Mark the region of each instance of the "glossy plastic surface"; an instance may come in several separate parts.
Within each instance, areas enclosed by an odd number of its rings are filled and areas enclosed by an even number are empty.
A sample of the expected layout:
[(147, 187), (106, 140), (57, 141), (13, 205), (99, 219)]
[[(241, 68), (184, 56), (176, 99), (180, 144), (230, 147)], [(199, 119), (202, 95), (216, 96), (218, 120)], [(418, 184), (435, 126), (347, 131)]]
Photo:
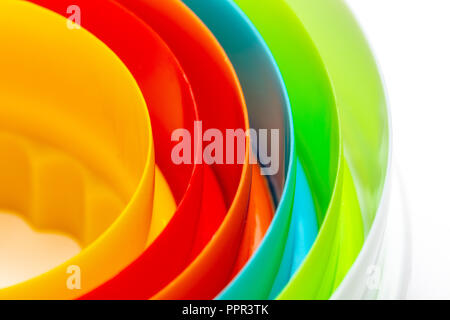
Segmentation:
[[(203, 198), (199, 226), (205, 225), (202, 221), (211, 217), (214, 221), (210, 225), (210, 230), (192, 228), (196, 234), (194, 249), (181, 254), (179, 248), (168, 248), (160, 245), (166, 230), (173, 225), (177, 226), (177, 232), (183, 232), (192, 222), (188, 216), (175, 215), (164, 231), (144, 253), (141, 257), (112, 279), (83, 298), (93, 299), (100, 298), (111, 298), (115, 299), (128, 298), (144, 299), (149, 298), (166, 285), (179, 273), (183, 271), (170, 285), (182, 288), (176, 294), (185, 294), (185, 289), (193, 296), (201, 295), (206, 296), (205, 292), (216, 291), (226, 283), (231, 272), (240, 247), (243, 229), (246, 216), (251, 178), (251, 172), (248, 162), (248, 140), (246, 140), (247, 150), (243, 165), (223, 165), (205, 166), (204, 178), (221, 183), (217, 187), (222, 190), (225, 200), (222, 205), (218, 198), (205, 193)], [(124, 5), (156, 31), (176, 55), (190, 82), (199, 111), (199, 118), (202, 122), (203, 130), (210, 128), (217, 128), (223, 132), (227, 129), (248, 128), (248, 123), (245, 105), (237, 79), (225, 55), (205, 27), (178, 1), (120, 1)], [(214, 281), (190, 281), (189, 277), (194, 277), (198, 274), (203, 274), (204, 269), (213, 274)], [(155, 248), (159, 248), (159, 254), (166, 258), (170, 257), (172, 263), (156, 263)], [(223, 222), (210, 214), (213, 210), (222, 214)], [(220, 227), (211, 242), (203, 249), (214, 233), (214, 227)], [(225, 208), (231, 209), (225, 218)], [(215, 189), (213, 184), (207, 189)]]
[(155, 166), (155, 181), (154, 198), (152, 219), (149, 233), (148, 246), (161, 234), (172, 218), (177, 209), (177, 205), (168, 183), (158, 166)]
[[(301, 299), (328, 298), (334, 290), (336, 275), (343, 275), (353, 261), (351, 255), (356, 255), (362, 243), (362, 236), (358, 236), (358, 228), (348, 224), (344, 226), (347, 239), (341, 240), (342, 221), (350, 221), (357, 226), (359, 213), (358, 206), (350, 174), (345, 162), (339, 120), (341, 116), (335, 105), (334, 94), (325, 68), (318, 52), (307, 32), (295, 13), (285, 2), (266, 0), (257, 4), (248, 0), (235, 1), (244, 11), (260, 32), (274, 55), (286, 84), (292, 108), (297, 148), (311, 186), (318, 215), (318, 220), (321, 225), (318, 237), (311, 250), (287, 287), (283, 289), (280, 298), (293, 299)], [(278, 283), (271, 296), (276, 297), (288, 279), (284, 278), (282, 284)], [(288, 245), (285, 251), (285, 256), (293, 255)], [(340, 254), (341, 250), (346, 254)]]
[[(227, 299), (248, 298), (254, 292), (270, 292), (277, 274), (288, 233), (290, 223), (300, 228), (292, 241), (294, 247), (292, 251), (296, 253), (296, 264), (300, 264), (303, 256), (309, 251), (317, 233), (317, 223), (309, 187), (302, 167), (296, 158), (294, 131), (290, 107), (285, 87), (277, 66), (270, 52), (259, 34), (242, 12), (232, 1), (226, 0), (215, 1), (183, 0), (194, 11), (211, 30), (224, 48), (235, 68), (243, 89), (249, 112), (250, 125), (255, 129), (279, 130), (280, 138), (273, 147), (278, 147), (280, 168), (277, 174), (268, 176), (277, 199), (281, 199), (278, 204), (278, 208), (272, 224), (261, 245), (255, 252), (248, 264), (218, 298)], [(284, 271), (290, 278), (291, 272), (291, 262)], [(291, 219), (294, 200), (294, 191), (296, 196), (293, 219)]]
[[(384, 202), (388, 200), (387, 189), (385, 182), (388, 175), (388, 164), (391, 145), (390, 140), (389, 118), (385, 93), (376, 63), (369, 46), (358, 24), (343, 0), (324, 0), (312, 1), (304, 0), (286, 0), (304, 25), (320, 52), (328, 71), (335, 90), (338, 107), (342, 110), (342, 120), (345, 155), (353, 178), (360, 205), (362, 217), (364, 224), (364, 234), (368, 237), (377, 215), (377, 225), (374, 234), (370, 236), (370, 242), (378, 242), (384, 238), (382, 234), (386, 218)], [(360, 291), (356, 287), (364, 287), (364, 281), (353, 280), (351, 272), (345, 282), (352, 281), (357, 286), (345, 291), (350, 295)], [(361, 267), (361, 273), (365, 274), (371, 266), (369, 262), (365, 267)], [(341, 281), (345, 273), (338, 276), (337, 285)], [(359, 257), (352, 269), (358, 269)], [(375, 258), (377, 249), (370, 253)], [(354, 241), (351, 237), (346, 241)], [(374, 244), (367, 243), (367, 247)]]
[[(157, 31), (177, 56), (191, 83), (199, 108), (204, 107), (199, 112), (205, 128), (217, 128), (223, 132), (227, 129), (241, 128), (245, 130), (249, 127), (244, 99), (236, 76), (230, 62), (216, 40), (198, 18), (179, 1), (122, 1), (129, 8)], [(204, 239), (211, 239), (197, 256), (193, 256), (193, 261), (179, 276), (154, 298), (212, 298), (229, 280), (241, 243), (249, 196), (251, 177), (250, 167), (246, 164), (242, 166), (218, 165), (212, 166), (225, 194), (226, 205), (229, 209), (225, 219), (217, 223), (218, 229), (214, 235), (203, 236)], [(246, 163), (248, 163), (249, 145), (247, 140)], [(236, 176), (236, 167), (242, 175)], [(229, 186), (238, 186), (237, 191)], [(239, 122), (228, 121), (232, 119)], [(210, 212), (205, 210), (205, 214)]]
[(337, 105), (342, 111), (342, 122), (345, 156), (352, 173), (360, 204), (366, 235), (369, 231), (379, 207), (386, 179), (390, 145), (389, 119), (385, 92), (375, 60), (368, 44), (357, 22), (343, 0), (284, 0), (290, 5), (304, 25), (318, 49), (323, 59), (336, 93)]
[[(185, 209), (182, 204), (180, 210), (193, 211), (199, 208), (202, 190), (201, 178), (202, 174), (200, 166), (188, 165), (175, 165), (171, 158), (171, 134), (175, 129), (182, 128), (189, 130), (193, 134), (193, 122), (198, 119), (197, 110), (190, 86), (177, 60), (170, 50), (154, 31), (121, 6), (114, 2), (80, 0), (76, 2), (83, 14), (82, 25), (109, 46), (122, 60), (130, 70), (137, 81), (145, 98), (153, 125), (154, 136), (159, 138), (155, 140), (156, 161), (172, 190), (176, 203), (182, 203), (184, 197), (196, 197), (198, 201), (190, 202), (191, 206)], [(62, 15), (66, 15), (66, 10), (73, 2), (69, 1), (47, 0), (34, 0), (34, 2)], [(161, 216), (159, 212), (155, 212), (152, 221), (159, 225), (163, 221), (168, 221), (167, 215), (173, 216), (176, 211), (171, 212), (164, 211)], [(116, 25), (123, 32), (118, 32), (110, 28), (111, 20), (120, 21)], [(191, 230), (186, 230), (186, 233), (179, 236), (189, 240)], [(191, 193), (185, 194), (189, 184)]]
[[(137, 257), (144, 248), (147, 240), (151, 217), (154, 177), (154, 154), (150, 123), (144, 99), (133, 77), (116, 55), (99, 40), (83, 29), (72, 30), (67, 27), (67, 20), (47, 10), (28, 2), (3, 0), (0, 4), (0, 26), (4, 31), (0, 35), (2, 45), (0, 64), (3, 76), (0, 81), (2, 103), (0, 108), (1, 146), (2, 159), (0, 167), (2, 185), (10, 187), (1, 189), (0, 198), (3, 207), (22, 214), (36, 227), (64, 232), (77, 239), (84, 248), (81, 253), (46, 273), (25, 282), (0, 290), (0, 297), (7, 299), (70, 299), (93, 288), (116, 273)], [(80, 290), (70, 290), (68, 266), (78, 266), (82, 273), (82, 286)]]
[[(198, 120), (198, 114), (190, 86), (182, 69), (171, 51), (152, 29), (119, 4), (109, 1), (85, 1), (81, 0), (76, 3), (83, 11), (83, 26), (93, 33), (116, 53), (132, 72), (144, 94), (153, 123), (153, 134), (159, 138), (155, 140), (156, 159), (170, 187), (178, 207), (171, 217), (178, 217), (172, 224), (172, 219), (163, 231), (161, 224), (170, 214), (165, 207), (160, 216), (156, 215), (151, 221), (156, 224), (158, 237), (154, 234), (155, 230), (151, 229), (150, 240), (156, 240), (147, 248), (148, 256), (161, 262), (146, 269), (151, 272), (150, 279), (161, 278), (165, 275), (176, 274), (179, 267), (187, 259), (194, 244), (202, 199), (203, 187), (203, 167), (198, 165), (175, 165), (171, 158), (171, 134), (175, 129), (184, 128), (194, 136), (193, 131), (194, 120)], [(53, 0), (35, 0), (39, 4), (64, 15), (66, 8), (73, 2)], [(109, 18), (117, 22), (116, 26), (121, 27), (122, 33), (110, 28)], [(208, 193), (217, 192), (211, 198), (221, 198), (219, 188), (210, 188)], [(196, 137), (192, 144), (197, 145), (200, 138)], [(167, 256), (167, 250), (173, 254)]]

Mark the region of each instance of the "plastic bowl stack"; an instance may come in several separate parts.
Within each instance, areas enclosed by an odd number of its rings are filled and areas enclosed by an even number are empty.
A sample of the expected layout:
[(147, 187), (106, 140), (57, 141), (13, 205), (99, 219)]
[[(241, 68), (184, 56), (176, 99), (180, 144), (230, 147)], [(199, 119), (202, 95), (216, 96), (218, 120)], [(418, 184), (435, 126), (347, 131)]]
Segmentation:
[(0, 299), (290, 299), (369, 299), (402, 298), (407, 280), (405, 249), (408, 245), (406, 217), (388, 199), (399, 190), (392, 182), (390, 121), (385, 90), (373, 55), (354, 17), (342, 0), (29, 0), (1, 0), (0, 67), (4, 74), (0, 82), (0, 209), (21, 217), (35, 230), (65, 235), (77, 243), (79, 251), (42, 268), (39, 253), (26, 256), (27, 267), (40, 270), (0, 288)]

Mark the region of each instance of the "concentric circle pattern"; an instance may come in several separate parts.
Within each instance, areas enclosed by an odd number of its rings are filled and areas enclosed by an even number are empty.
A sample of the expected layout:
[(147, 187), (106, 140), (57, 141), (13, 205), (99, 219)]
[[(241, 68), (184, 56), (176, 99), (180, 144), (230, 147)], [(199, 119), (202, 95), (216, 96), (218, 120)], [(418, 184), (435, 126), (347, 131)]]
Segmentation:
[(37, 273), (0, 290), (0, 299), (222, 299), (226, 300), (402, 298), (404, 284), (389, 244), (396, 240), (395, 249), (405, 246), (391, 233), (389, 211), (390, 178), (391, 131), (386, 96), (377, 65), (362, 32), (343, 0), (4, 0), (0, 2), (0, 43), (0, 98), (0, 210), (21, 216), (36, 232), (58, 233), (77, 242), (81, 251), (65, 262), (54, 262), (43, 274), (38, 252), (27, 256), (25, 275)]

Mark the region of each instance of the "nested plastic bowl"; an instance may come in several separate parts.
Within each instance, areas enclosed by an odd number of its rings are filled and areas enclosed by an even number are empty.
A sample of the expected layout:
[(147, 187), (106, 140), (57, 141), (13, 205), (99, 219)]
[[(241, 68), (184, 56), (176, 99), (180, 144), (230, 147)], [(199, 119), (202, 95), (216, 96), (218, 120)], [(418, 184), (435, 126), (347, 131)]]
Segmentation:
[[(341, 1), (299, 1), (285, 0), (304, 24), (321, 54), (335, 89), (338, 106), (342, 111), (342, 123), (345, 155), (355, 186), (361, 211), (365, 235), (369, 235), (375, 216), (379, 216), (379, 220), (385, 220), (384, 205), (382, 199), (383, 192), (387, 191), (385, 184), (389, 159), (390, 141), (389, 121), (385, 95), (376, 64), (367, 43), (358, 26), (345, 4)], [(345, 297), (343, 292), (347, 291), (348, 298), (357, 296), (361, 287), (367, 288), (367, 274), (373, 265), (368, 258), (364, 267), (358, 267), (358, 263), (353, 264), (356, 258), (353, 253), (348, 257), (352, 259), (352, 270), (359, 269), (360, 274), (364, 274), (364, 278), (352, 276), (353, 270), (348, 276), (346, 271), (337, 274), (334, 287), (338, 287), (344, 278), (343, 287), (349, 287), (348, 283), (353, 280), (355, 284), (351, 289), (340, 289), (338, 295)], [(348, 234), (349, 228), (342, 228), (340, 239), (347, 244), (355, 239)], [(377, 226), (375, 234), (378, 242), (383, 240), (381, 228)], [(378, 255), (378, 250), (373, 246), (370, 255), (374, 258)], [(343, 254), (347, 254), (351, 250), (345, 246), (341, 250)], [(359, 224), (351, 224), (353, 230), (360, 228)], [(323, 28), (326, 20), (328, 28)], [(368, 247), (373, 245), (369, 242)]]
[(350, 11), (343, 1), (318, 0), (313, 2), (305, 0), (292, 1), (287, 0), (303, 23), (317, 46), (326, 65), (335, 88), (338, 105), (343, 111), (342, 118), (346, 156), (355, 184), (361, 209), (366, 240), (361, 253), (335, 295), (334, 298), (357, 298), (368, 297), (367, 276), (378, 257), (387, 219), (387, 203), (389, 192), (387, 178), (390, 174), (389, 165), (389, 155), (391, 148), (389, 118), (385, 93), (378, 69), (368, 44), (358, 24)]
[[(46, 273), (25, 282), (0, 290), (0, 297), (7, 299), (70, 299), (83, 292), (87, 292), (118, 272), (138, 256), (145, 247), (149, 230), (152, 209), (154, 174), (154, 154), (150, 123), (144, 99), (133, 77), (119, 59), (100, 41), (83, 29), (70, 31), (64, 18), (31, 3), (19, 1), (1, 1), (0, 6), (1, 28), (8, 31), (0, 34), (2, 46), (0, 64), (3, 76), (0, 82), (0, 93), (2, 100), (0, 111), (1, 176), (3, 184), (10, 187), (1, 189), (0, 201), (3, 208), (22, 214), (36, 228), (64, 232), (77, 239), (84, 248), (80, 254)], [(70, 290), (67, 285), (68, 266), (77, 265), (82, 271), (82, 286), (80, 290)]]
[[(203, 172), (201, 167), (187, 164), (176, 166), (171, 158), (170, 138), (173, 131), (179, 128), (187, 128), (191, 134), (194, 121), (198, 119), (197, 109), (187, 80), (178, 62), (169, 49), (154, 31), (120, 5), (107, 1), (81, 1), (77, 3), (87, 15), (83, 20), (83, 26), (92, 32), (116, 52), (134, 75), (145, 97), (153, 123), (153, 132), (156, 137), (155, 145), (157, 162), (167, 179), (176, 201), (179, 205), (176, 215), (182, 215), (184, 228), (171, 225), (165, 232), (157, 245), (158, 247), (175, 248), (173, 255), (163, 259), (164, 251), (155, 253), (155, 258), (170, 265), (176, 265), (175, 261), (185, 259), (186, 253), (190, 251), (194, 237), (201, 203)], [(160, 199), (163, 195), (159, 194), (162, 184), (155, 184), (155, 204), (158, 209), (153, 216), (149, 240), (150, 244), (160, 235), (175, 213), (167, 210), (167, 205)], [(63, 15), (71, 1), (35, 1)], [(118, 21), (117, 25), (123, 32), (118, 32), (110, 28), (107, 20), (101, 17), (104, 13), (108, 14), (108, 18)], [(158, 266), (166, 269), (163, 263)], [(169, 209), (173, 208), (173, 204), (169, 204)]]
[[(326, 0), (312, 2), (304, 0), (267, 1), (257, 5), (249, 0), (236, 0), (261, 32), (279, 65), (292, 105), (294, 127), (289, 140), (283, 147), (291, 148), (283, 162), (288, 168), (270, 180), (277, 201), (284, 187), (287, 192), (266, 239), (255, 256), (221, 296), (227, 298), (259, 298), (276, 297), (281, 292), (280, 298), (329, 298), (338, 286), (334, 298), (377, 297), (367, 286), (367, 271), (381, 263), (386, 239), (382, 238), (387, 220), (385, 179), (388, 174), (389, 130), (384, 91), (371, 53), (357, 25), (343, 2)], [(81, 5), (96, 10), (97, 23), (88, 18), (92, 27), (129, 67), (145, 96), (154, 123), (153, 132), (161, 138), (156, 143), (156, 158), (174, 191), (173, 195), (179, 206), (171, 221), (174, 206), (159, 206), (161, 216), (153, 216), (149, 248), (143, 256), (103, 286), (84, 297), (93, 298), (103, 295), (147, 298), (166, 287), (153, 298), (212, 298), (241, 269), (256, 250), (271, 220), (270, 202), (267, 188), (257, 166), (218, 166), (197, 165), (175, 166), (170, 158), (170, 133), (176, 128), (185, 128), (192, 133), (193, 120), (205, 120), (204, 128), (248, 127), (238, 84), (231, 85), (238, 111), (225, 121), (213, 119), (218, 116), (211, 83), (218, 80), (208, 72), (224, 69), (229, 83), (237, 82), (226, 58), (202, 27), (187, 28), (175, 19), (197, 23), (182, 6), (174, 2), (139, 1), (135, 3), (121, 0), (133, 13), (113, 2), (106, 3), (119, 18), (127, 17), (122, 34), (117, 37), (109, 30), (109, 22), (98, 15), (102, 10), (98, 3)], [(5, 132), (0, 133), (0, 142), (6, 155), (0, 175), (14, 187), (2, 189), (4, 206), (26, 215), (38, 227), (61, 229), (75, 237), (85, 246), (100, 241), (99, 237), (117, 217), (140, 181), (136, 166), (119, 169), (112, 174), (107, 170), (120, 166), (119, 162), (99, 168), (99, 157), (91, 159), (83, 147), (74, 151), (59, 141), (82, 139), (65, 133), (56, 138), (53, 132), (79, 126), (77, 118), (70, 116), (71, 126), (59, 127), (45, 124), (48, 128), (41, 132), (26, 127), (27, 118), (6, 108), (5, 114), (15, 121), (5, 121)], [(262, 98), (248, 93), (262, 83), (250, 78), (252, 66), (256, 75), (267, 70), (248, 58), (227, 37), (227, 32), (218, 19), (209, 23), (235, 64), (251, 108)], [(277, 67), (262, 40), (238, 9), (228, 1), (204, 4), (193, 0), (185, 1), (210, 9), (216, 6), (235, 20), (234, 28), (244, 23), (249, 33), (239, 33), (230, 39), (251, 38), (268, 65), (273, 83), (281, 82)], [(312, 187), (314, 203), (321, 229), (316, 242), (304, 261), (309, 246), (304, 246), (302, 225), (299, 213), (315, 211), (308, 201), (308, 182)], [(170, 68), (163, 68), (144, 59), (153, 48), (145, 45), (148, 36)], [(282, 82), (278, 93), (279, 112), (270, 118), (278, 129), (282, 127), (282, 108), (288, 106)], [(57, 193), (47, 190), (67, 190), (58, 177), (65, 173), (75, 191), (60, 195), (61, 203), (49, 199)], [(263, 270), (265, 281), (255, 278), (255, 263), (272, 255), (270, 266)], [(154, 257), (166, 257), (174, 263), (146, 266), (151, 276), (137, 272)], [(91, 149), (96, 154), (111, 152), (114, 160), (114, 146), (123, 151), (122, 141), (117, 145)], [(170, 51), (148, 26), (153, 26), (180, 59), (184, 72)], [(100, 219), (90, 217), (90, 208), (108, 208)], [(69, 203), (71, 214), (61, 220), (59, 213), (61, 205)], [(263, 127), (272, 128), (265, 117), (249, 119)], [(193, 78), (193, 91), (200, 104), (197, 112), (187, 78)], [(5, 96), (5, 101), (25, 100), (10, 90)], [(252, 186), (248, 210), (243, 199), (252, 178)], [(53, 1), (63, 15), (70, 3)], [(173, 238), (167, 230), (186, 232), (186, 237)], [(103, 130), (83, 123), (84, 132)], [(157, 79), (161, 79), (169, 91), (157, 89)], [(168, 185), (161, 181), (165, 195), (171, 198)], [(294, 190), (294, 174), (303, 187)], [(299, 201), (298, 191), (302, 189), (307, 201)], [(160, 109), (174, 104), (173, 114)], [(280, 237), (268, 243), (274, 229)], [(44, 121), (64, 117), (49, 107), (56, 114)], [(168, 253), (155, 248), (153, 240), (162, 248), (169, 248)], [(133, 171), (135, 181), (127, 180), (128, 171)], [(10, 175), (17, 170), (26, 173), (21, 177)], [(185, 38), (189, 39), (191, 47), (185, 52)], [(136, 30), (134, 42), (127, 35)], [(164, 176), (156, 169), (158, 182)], [(295, 206), (307, 203), (301, 212)], [(367, 240), (356, 262), (365, 236)], [(89, 137), (90, 145), (100, 140)], [(19, 200), (17, 189), (25, 191)], [(304, 165), (306, 177), (298, 169)], [(133, 293), (117, 292), (132, 288)], [(201, 84), (200, 77), (210, 81)], [(240, 232), (231, 232), (230, 225)], [(214, 17), (205, 15), (206, 22)]]
[[(269, 296), (277, 275), (283, 273), (289, 278), (291, 274), (292, 262), (286, 263), (283, 270), (279, 270), (284, 249), (288, 240), (289, 224), (299, 231), (291, 240), (292, 251), (296, 256), (290, 258), (300, 262), (315, 239), (317, 232), (317, 223), (309, 187), (304, 173), (296, 154), (293, 122), (289, 102), (284, 84), (275, 61), (260, 35), (238, 7), (232, 1), (224, 0), (209, 2), (198, 0), (183, 0), (202, 20), (211, 30), (224, 48), (235, 68), (243, 89), (249, 112), (250, 123), (253, 129), (279, 130), (281, 139), (272, 145), (272, 153), (280, 151), (280, 167), (278, 173), (267, 177), (270, 181), (276, 199), (280, 199), (274, 220), (260, 247), (255, 248), (254, 255), (242, 271), (218, 298), (225, 299), (246, 299), (255, 292)], [(294, 192), (296, 201), (294, 206)]]
[[(132, 24), (122, 23), (121, 27), (125, 29), (135, 37), (133, 43), (136, 43), (137, 48), (127, 46), (130, 37), (120, 43), (120, 36), (119, 40), (113, 39), (114, 35), (102, 29), (102, 23), (97, 22), (100, 3), (91, 4), (90, 3), (77, 3), (82, 7), (84, 12), (89, 12), (89, 19), (84, 21), (84, 25), (98, 36), (114, 49), (130, 68), (137, 76), (138, 82), (144, 90), (145, 88), (142, 82), (153, 76), (144, 74), (154, 69), (146, 65), (153, 63), (144, 61), (153, 53), (140, 50), (143, 46), (141, 42), (145, 43), (149, 41), (143, 32), (138, 29), (137, 33), (135, 29), (140, 26), (139, 23)], [(254, 226), (245, 231), (244, 237), (240, 247), (239, 260), (244, 260), (248, 254), (249, 248), (253, 246), (257, 238), (264, 232), (259, 229), (268, 226), (273, 215), (269, 192), (263, 178), (259, 174), (254, 168), (255, 174), (253, 180), (252, 196), (250, 200), (249, 218), (256, 220), (247, 223), (247, 226)], [(204, 219), (199, 221), (198, 225), (191, 228), (188, 232), (201, 231), (198, 229), (203, 228), (202, 233), (205, 234), (209, 233), (211, 237), (215, 230), (211, 220), (221, 221), (213, 216), (221, 213), (219, 203), (224, 201), (215, 197), (214, 192), (219, 193), (220, 189), (213, 175), (208, 171), (212, 170), (206, 166), (206, 172), (204, 178), (204, 183), (208, 191), (204, 195), (210, 206), (203, 206), (204, 216), (208, 215), (208, 220)], [(121, 21), (126, 20), (127, 15), (121, 15), (114, 14), (119, 10), (110, 10), (115, 7), (109, 3), (105, 3), (102, 8), (102, 12), (108, 12), (109, 16)], [(49, 7), (62, 13), (64, 8), (68, 4), (60, 1), (43, 1), (42, 3)], [(189, 244), (193, 242), (189, 238), (183, 239), (180, 235), (176, 235), (165, 232), (168, 235), (172, 235), (173, 240)], [(167, 141), (164, 141), (164, 136), (159, 135), (157, 129), (160, 126), (154, 125), (154, 130), (155, 136), (161, 137), (163, 142), (168, 145)], [(209, 240), (209, 238), (204, 240), (197, 236), (196, 246), (193, 250), (197, 250), (202, 241)], [(143, 91), (148, 101), (153, 102), (151, 92)], [(190, 210), (195, 212), (189, 212), (191, 220), (196, 222), (196, 213), (194, 209)], [(158, 212), (156, 212), (152, 221), (152, 227), (157, 221)], [(156, 203), (160, 202), (158, 196), (158, 185), (156, 185)], [(183, 251), (179, 250), (173, 254), (183, 255)], [(254, 199), (266, 199), (262, 202)], [(159, 150), (157, 144), (156, 149), (157, 155)], [(223, 208), (222, 217), (225, 213), (225, 208)], [(156, 60), (157, 63), (161, 65), (161, 61)], [(153, 108), (159, 105), (152, 104)], [(175, 228), (167, 228), (173, 231)], [(187, 227), (185, 222), (182, 226)], [(154, 96), (158, 92), (153, 92)], [(187, 214), (187, 209), (183, 211)], [(151, 107), (149, 112), (152, 114)], [(119, 46), (125, 46), (125, 49)], [(164, 267), (164, 263), (160, 266)]]
[[(177, 276), (172, 285), (179, 284), (192, 295), (198, 295), (207, 290), (221, 290), (215, 287), (223, 287), (228, 279), (241, 243), (242, 233), (247, 212), (251, 174), (248, 163), (249, 151), (247, 138), (245, 164), (222, 165), (208, 166), (204, 165), (204, 179), (220, 181), (219, 189), (224, 193), (222, 218), (210, 224), (219, 227), (224, 217), (225, 221), (213, 239), (215, 247), (202, 249), (214, 234), (213, 230), (194, 229), (197, 233), (193, 250), (179, 253), (179, 249), (175, 246), (172, 250), (166, 246), (158, 246), (163, 242), (166, 230), (174, 224), (180, 231), (189, 227), (186, 223), (191, 223), (189, 215), (175, 215), (161, 235), (140, 257), (116, 276), (89, 294), (82, 297), (87, 299), (106, 298), (132, 298), (143, 299), (150, 298)], [(123, 5), (155, 30), (174, 52), (186, 74), (192, 87), (204, 130), (211, 128), (217, 128), (223, 132), (227, 129), (248, 128), (248, 124), (245, 105), (237, 79), (226, 57), (206, 29), (181, 3), (172, 1), (127, 2), (123, 1)], [(200, 223), (214, 210), (221, 212), (220, 199), (209, 198), (209, 192), (204, 192), (200, 215)], [(187, 281), (182, 279), (204, 271), (200, 268), (206, 268), (207, 272), (215, 274), (212, 281)], [(157, 249), (161, 257), (174, 256), (170, 264), (162, 263), (160, 259), (156, 259)], [(192, 271), (182, 271), (187, 265), (195, 266)], [(186, 20), (193, 23), (193, 27), (187, 28)], [(225, 218), (227, 206), (232, 209)], [(177, 290), (178, 294), (183, 294), (183, 290)], [(195, 285), (194, 289), (186, 289)]]
[[(283, 289), (288, 279), (280, 279), (270, 296), (275, 298), (282, 288), (285, 296), (291, 288), (295, 289), (295, 294), (288, 296), (294, 298), (319, 298), (331, 295), (336, 274), (348, 268), (349, 259), (339, 255), (340, 242), (336, 241), (339, 223), (342, 219), (341, 208), (342, 198), (345, 197), (346, 208), (355, 215), (360, 215), (354, 209), (358, 207), (351, 180), (344, 178), (349, 176), (343, 154), (342, 138), (339, 119), (340, 115), (335, 105), (334, 94), (328, 75), (318, 52), (303, 26), (290, 8), (284, 2), (274, 1), (264, 1), (264, 5), (245, 0), (235, 1), (255, 25), (268, 45), (279, 67), (286, 85), (292, 109), (297, 150), (312, 189), (320, 230), (317, 238), (311, 250), (294, 276), (295, 283)], [(355, 246), (354, 251), (358, 251), (358, 236), (349, 244)], [(285, 256), (292, 255), (287, 245)], [(251, 298), (268, 298), (264, 296), (255, 296)]]
[[(161, 171), (157, 171), (157, 177), (165, 177), (171, 189), (162, 187), (166, 184), (163, 179), (156, 179), (155, 194), (158, 210), (153, 214), (149, 242), (153, 242), (162, 231), (174, 214), (170, 190), (176, 203), (181, 203), (179, 209), (183, 212), (196, 212), (200, 208), (202, 189), (202, 168), (191, 164), (175, 165), (171, 158), (171, 147), (170, 142), (172, 132), (179, 128), (187, 129), (191, 134), (193, 124), (198, 118), (195, 102), (188, 82), (184, 73), (175, 57), (170, 50), (154, 31), (117, 3), (106, 1), (86, 1), (82, 0), (76, 3), (84, 13), (83, 18), (83, 27), (94, 34), (117, 54), (133, 74), (145, 98), (152, 121), (155, 140), (156, 162)], [(65, 16), (67, 8), (71, 5), (71, 1), (45, 0), (34, 0), (34, 2)], [(177, 246), (180, 239), (187, 244), (191, 243), (195, 233), (195, 224), (196, 218), (195, 214), (191, 216), (193, 223), (190, 227), (170, 238)], [(116, 26), (120, 28), (120, 33), (115, 29), (111, 29), (109, 24), (111, 20), (117, 21)], [(158, 204), (162, 202), (161, 198), (170, 200), (168, 206)], [(194, 199), (190, 201), (183, 201), (186, 197)]]
[[(387, 125), (388, 121), (384, 95), (377, 71), (367, 47), (362, 44), (358, 28), (350, 22), (348, 13), (341, 2), (321, 1), (289, 1), (279, 3), (278, 12), (284, 16), (280, 21), (291, 19), (294, 23), (307, 30), (318, 49), (328, 71), (334, 88), (341, 118), (346, 159), (344, 163), (343, 196), (342, 206), (334, 243), (322, 252), (331, 252), (335, 257), (323, 271), (324, 281), (317, 279), (316, 284), (309, 282), (307, 268), (314, 264), (306, 262), (283, 292), (280, 298), (328, 298), (346, 275), (348, 270), (353, 263), (362, 244), (362, 236), (369, 228), (378, 206), (383, 189), (386, 175), (389, 130)], [(329, 27), (330, 23), (336, 24), (334, 28)], [(325, 233), (325, 224), (320, 233)], [(363, 217), (358, 217), (360, 209)], [(291, 26), (292, 30), (300, 28)], [(359, 88), (359, 92), (355, 92), (355, 88)], [(369, 102), (366, 97), (372, 98)], [(310, 257), (316, 252), (313, 250)]]
[[(168, 180), (174, 187), (176, 197), (180, 198), (182, 194), (180, 186), (187, 183), (188, 174), (183, 175), (183, 169), (187, 174), (189, 166), (177, 166), (170, 158), (171, 154), (170, 141), (172, 132), (176, 129), (187, 128), (194, 137), (192, 128), (198, 115), (186, 77), (171, 52), (151, 28), (138, 19), (125, 8), (115, 3), (107, 1), (92, 2), (88, 1), (77, 2), (85, 13), (89, 13), (83, 21), (83, 25), (97, 36), (116, 52), (134, 74), (148, 102), (150, 114), (155, 123), (153, 132), (158, 138), (156, 149), (158, 164), (168, 172)], [(181, 271), (193, 249), (199, 221), (203, 192), (202, 188), (204, 181), (209, 189), (205, 192), (209, 201), (216, 203), (218, 210), (222, 201), (221, 191), (214, 177), (209, 171), (204, 174), (203, 166), (195, 166), (187, 191), (183, 197), (174, 216), (167, 226), (158, 237), (151, 234), (151, 239), (156, 238), (144, 254), (147, 259), (160, 262), (146, 268), (148, 282), (152, 281), (153, 285), (159, 285), (164, 278)], [(69, 2), (59, 1), (38, 1), (42, 4), (63, 14)], [(116, 20), (123, 33), (119, 33), (107, 27), (107, 23), (99, 17), (106, 12), (109, 18)], [(161, 217), (157, 213), (152, 221), (162, 227)], [(88, 298), (96, 294), (92, 293), (82, 298)], [(155, 209), (164, 209), (162, 204)], [(160, 203), (157, 197), (156, 204)]]
[[(247, 112), (240, 87), (233, 69), (225, 54), (206, 27), (179, 1), (120, 1), (156, 30), (177, 56), (191, 83), (199, 109), (200, 118), (203, 122), (203, 128), (216, 128), (224, 133), (226, 129), (241, 129), (246, 130), (248, 126)], [(193, 259), (184, 271), (153, 298), (211, 298), (227, 283), (241, 244), (243, 229), (247, 212), (251, 178), (251, 172), (248, 163), (249, 144), (246, 140), (246, 157), (244, 165), (213, 165), (212, 168), (224, 191), (226, 205), (228, 212), (223, 219), (212, 223), (218, 227), (217, 233), (202, 236), (202, 230), (198, 230), (205, 241), (194, 253)], [(201, 212), (207, 216), (214, 209), (214, 203), (210, 209)]]

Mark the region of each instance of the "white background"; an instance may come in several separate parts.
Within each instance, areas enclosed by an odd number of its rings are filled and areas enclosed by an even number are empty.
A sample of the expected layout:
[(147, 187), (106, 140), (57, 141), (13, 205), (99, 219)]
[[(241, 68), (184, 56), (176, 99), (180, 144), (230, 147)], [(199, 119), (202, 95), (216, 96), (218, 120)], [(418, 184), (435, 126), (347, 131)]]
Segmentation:
[(414, 299), (443, 298), (450, 299), (450, 53), (450, 0), (347, 0), (366, 34), (377, 58), (387, 86), (393, 121), (394, 137), (394, 160), (399, 168), (405, 188), (412, 233), (412, 274), (407, 297)]

